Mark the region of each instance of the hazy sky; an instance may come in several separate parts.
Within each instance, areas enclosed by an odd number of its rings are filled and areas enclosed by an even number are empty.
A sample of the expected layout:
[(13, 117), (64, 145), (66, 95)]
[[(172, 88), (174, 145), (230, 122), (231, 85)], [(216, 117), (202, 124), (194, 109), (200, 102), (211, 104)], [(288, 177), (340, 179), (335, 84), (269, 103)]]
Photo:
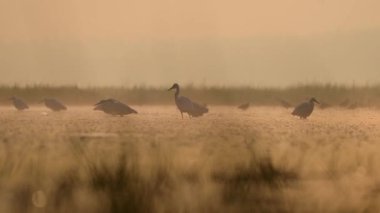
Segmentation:
[(374, 0), (201, 0), (182, 1), (178, 0), (17, 0), (0, 0), (0, 83), (13, 84), (31, 84), (36, 83), (55, 84), (106, 85), (165, 85), (173, 82), (203, 84), (238, 85), (283, 86), (302, 82), (373, 83), (380, 83), (380, 1)]

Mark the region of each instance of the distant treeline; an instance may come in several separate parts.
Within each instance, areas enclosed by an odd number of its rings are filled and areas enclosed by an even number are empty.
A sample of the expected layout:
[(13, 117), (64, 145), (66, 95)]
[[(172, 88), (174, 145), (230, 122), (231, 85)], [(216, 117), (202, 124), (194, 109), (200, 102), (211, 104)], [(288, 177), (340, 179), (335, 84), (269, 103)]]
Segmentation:
[[(199, 87), (191, 86), (185, 86), (181, 88), (181, 95), (187, 96), (201, 103), (212, 105), (235, 105), (249, 102), (253, 105), (264, 105), (271, 106), (280, 105), (281, 100), (294, 104), (307, 99), (312, 96), (324, 103), (332, 106), (336, 106), (348, 103), (366, 107), (376, 106), (380, 106), (380, 85), (372, 86), (347, 86), (328, 84), (318, 84), (314, 85), (300, 85), (283, 88), (238, 87), (204, 86)], [(21, 98), (31, 104), (38, 104), (44, 97), (55, 97), (67, 104), (72, 105), (84, 105), (96, 103), (98, 100), (106, 98), (114, 98), (132, 105), (140, 105), (149, 104), (154, 105), (169, 104), (173, 104), (174, 91), (167, 91), (168, 88), (160, 87), (159, 88), (142, 86), (128, 88), (118, 87), (104, 87), (50, 86), (37, 85), (35, 86), (0, 86), (0, 104), (4, 105), (9, 104), (8, 98), (12, 96), (16, 96)]]

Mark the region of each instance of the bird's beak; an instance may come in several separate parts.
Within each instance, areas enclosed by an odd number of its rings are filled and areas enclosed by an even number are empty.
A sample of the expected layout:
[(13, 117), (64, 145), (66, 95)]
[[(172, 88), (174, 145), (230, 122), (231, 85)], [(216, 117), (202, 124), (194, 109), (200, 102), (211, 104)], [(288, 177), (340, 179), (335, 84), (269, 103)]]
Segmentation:
[(175, 87), (172, 87), (167, 90), (168, 91), (169, 91), (173, 89)]
[(319, 104), (321, 103), (316, 100), (314, 100), (315, 103)]

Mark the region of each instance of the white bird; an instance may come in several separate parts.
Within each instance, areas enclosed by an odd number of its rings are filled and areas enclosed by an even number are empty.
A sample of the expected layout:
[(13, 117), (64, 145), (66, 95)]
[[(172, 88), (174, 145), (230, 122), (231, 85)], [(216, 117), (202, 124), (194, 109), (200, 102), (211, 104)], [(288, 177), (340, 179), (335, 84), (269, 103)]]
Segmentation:
[(113, 99), (106, 99), (99, 101), (95, 106), (94, 110), (99, 110), (104, 112), (108, 114), (115, 115), (121, 115), (119, 116), (127, 115), (133, 113), (137, 113), (137, 111), (136, 111), (127, 105), (117, 100)]
[(9, 99), (12, 100), (14, 106), (17, 110), (21, 111), (29, 108), (29, 107), (24, 101), (19, 98), (13, 96)]
[(302, 103), (297, 106), (292, 113), (292, 115), (297, 116), (298, 116), (302, 119), (306, 119), (309, 115), (310, 116), (313, 111), (314, 107), (314, 103), (319, 103), (315, 98), (311, 98), (309, 101), (305, 102)]
[(56, 111), (67, 110), (67, 107), (57, 100), (52, 98), (46, 98), (44, 99), (43, 100), (43, 101), (46, 107), (47, 107), (53, 111)]
[(190, 117), (198, 117), (208, 112), (208, 108), (205, 106), (204, 106), (192, 101), (188, 98), (183, 96), (179, 96), (180, 90), (180, 88), (178, 84), (176, 82), (172, 87), (167, 90), (169, 91), (173, 89), (175, 89), (176, 90), (175, 95), (175, 102), (177, 106), (178, 109), (180, 110), (182, 118), (183, 118), (183, 113), (187, 113)]

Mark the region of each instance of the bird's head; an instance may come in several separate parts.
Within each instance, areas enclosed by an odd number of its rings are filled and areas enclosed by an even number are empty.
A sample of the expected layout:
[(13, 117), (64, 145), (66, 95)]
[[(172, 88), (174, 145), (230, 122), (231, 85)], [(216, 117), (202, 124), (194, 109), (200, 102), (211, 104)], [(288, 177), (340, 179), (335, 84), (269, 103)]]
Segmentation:
[(310, 100), (311, 104), (313, 102), (319, 104), (320, 104), (313, 96)]
[(169, 91), (173, 89), (177, 89), (178, 90), (179, 89), (179, 85), (176, 83), (174, 83), (172, 87), (167, 90)]

